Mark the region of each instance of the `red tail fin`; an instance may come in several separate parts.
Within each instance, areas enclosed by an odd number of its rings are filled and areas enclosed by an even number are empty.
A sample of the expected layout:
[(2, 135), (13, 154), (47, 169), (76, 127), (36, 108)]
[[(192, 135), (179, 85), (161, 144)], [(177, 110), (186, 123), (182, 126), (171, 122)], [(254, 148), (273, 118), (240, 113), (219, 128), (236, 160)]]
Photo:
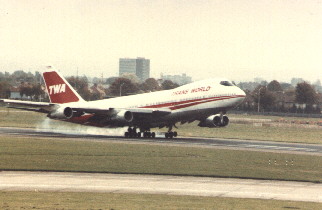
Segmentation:
[(50, 99), (51, 103), (56, 103), (60, 104), (72, 102), (84, 101), (81, 97), (59, 73), (55, 71), (48, 71), (50, 72), (45, 72), (43, 73), (43, 77), (45, 82), (48, 95)]

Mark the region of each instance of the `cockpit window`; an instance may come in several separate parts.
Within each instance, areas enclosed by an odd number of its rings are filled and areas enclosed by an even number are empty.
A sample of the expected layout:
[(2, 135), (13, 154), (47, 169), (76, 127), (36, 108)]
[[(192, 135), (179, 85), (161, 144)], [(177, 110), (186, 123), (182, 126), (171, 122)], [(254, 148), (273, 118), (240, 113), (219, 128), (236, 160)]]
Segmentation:
[(220, 84), (226, 86), (234, 86), (231, 82), (227, 81), (221, 81)]

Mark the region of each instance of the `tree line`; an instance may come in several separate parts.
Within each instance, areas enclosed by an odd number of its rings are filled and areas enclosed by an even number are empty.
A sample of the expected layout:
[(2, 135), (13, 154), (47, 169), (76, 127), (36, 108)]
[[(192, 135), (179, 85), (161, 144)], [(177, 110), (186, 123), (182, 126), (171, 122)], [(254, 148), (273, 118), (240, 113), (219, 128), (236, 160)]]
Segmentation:
[[(76, 76), (67, 77), (66, 79), (77, 92), (86, 100), (99, 100), (108, 97), (112, 97), (128, 95), (171, 89), (178, 87), (179, 85), (169, 80), (167, 80), (160, 82), (153, 78), (148, 79), (143, 82), (139, 82), (138, 78), (134, 75), (126, 75), (123, 77), (113, 77), (102, 80), (96, 78), (92, 79), (95, 83), (91, 86), (87, 76), (75, 77)], [(14, 89), (19, 91), (20, 98), (15, 98), (18, 99), (27, 98), (30, 100), (39, 101), (41, 98), (44, 102), (49, 99), (45, 93), (45, 89), (43, 80), (39, 72), (33, 74), (29, 72), (28, 73), (19, 70), (11, 74), (7, 72), (3, 73), (0, 72), (0, 98), (9, 98)]]
[(294, 87), (291, 85), (281, 85), (278, 81), (274, 80), (267, 84), (258, 84), (256, 88), (252, 91), (248, 90), (249, 89), (243, 90), (246, 92), (247, 96), (244, 102), (237, 108), (238, 110), (258, 112), (278, 112), (301, 113), (321, 113), (320, 105), (322, 101), (322, 94), (318, 92), (314, 86), (304, 81), (299, 83)]

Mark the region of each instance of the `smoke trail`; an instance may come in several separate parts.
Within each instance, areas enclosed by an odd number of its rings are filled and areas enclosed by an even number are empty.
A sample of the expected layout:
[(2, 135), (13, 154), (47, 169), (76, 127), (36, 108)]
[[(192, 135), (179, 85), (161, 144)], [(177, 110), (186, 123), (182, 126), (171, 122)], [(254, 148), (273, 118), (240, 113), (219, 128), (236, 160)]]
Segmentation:
[(106, 128), (92, 127), (64, 122), (60, 121), (52, 120), (48, 118), (45, 118), (43, 122), (39, 124), (36, 128), (37, 132), (49, 132), (67, 134), (71, 134), (76, 135), (74, 134), (80, 135), (78, 134), (84, 135), (88, 134), (93, 135), (102, 135), (119, 136), (123, 136), (125, 131), (128, 129), (126, 127), (122, 128)]

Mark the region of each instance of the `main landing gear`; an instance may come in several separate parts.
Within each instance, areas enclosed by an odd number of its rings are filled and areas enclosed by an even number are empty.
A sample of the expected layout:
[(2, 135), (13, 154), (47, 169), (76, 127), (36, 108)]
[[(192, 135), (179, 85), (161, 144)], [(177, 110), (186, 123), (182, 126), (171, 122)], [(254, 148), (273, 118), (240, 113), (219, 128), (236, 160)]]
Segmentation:
[[(124, 136), (127, 138), (155, 138), (156, 136), (155, 132), (150, 132), (150, 129), (144, 129), (140, 128), (140, 132), (137, 132), (137, 128), (135, 127), (129, 127), (127, 132), (124, 133)], [(172, 126), (169, 126), (168, 132), (165, 133), (165, 138), (169, 138), (171, 139), (178, 136), (176, 135), (178, 135), (176, 131), (172, 131)]]
[(173, 126), (176, 127), (177, 128), (175, 125), (171, 126), (169, 126), (168, 132), (165, 133), (165, 138), (170, 138), (177, 137), (177, 132), (176, 131), (172, 132), (172, 128)]
[(124, 136), (127, 138), (142, 138), (140, 137), (149, 138), (155, 138), (156, 135), (155, 132), (150, 132), (148, 128), (148, 130), (143, 130), (145, 131), (141, 130), (140, 132), (135, 131), (138, 129), (134, 127), (134, 128), (129, 127), (127, 132), (124, 133)]
[(170, 138), (177, 137), (177, 133), (175, 130), (174, 132), (170, 131), (171, 132), (166, 132), (165, 134), (165, 138)]

